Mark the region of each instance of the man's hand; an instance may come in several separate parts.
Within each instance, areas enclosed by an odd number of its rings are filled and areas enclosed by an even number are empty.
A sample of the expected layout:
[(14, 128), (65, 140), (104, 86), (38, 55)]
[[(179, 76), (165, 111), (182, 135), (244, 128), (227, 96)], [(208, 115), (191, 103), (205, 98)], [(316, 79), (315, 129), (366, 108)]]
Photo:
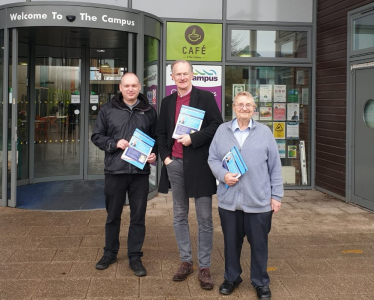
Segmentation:
[(192, 142), (189, 134), (184, 134), (180, 136), (177, 140), (177, 142), (182, 144), (183, 146), (187, 146), (191, 145)]
[(129, 146), (129, 142), (126, 140), (122, 139), (118, 141), (117, 144), (117, 148), (119, 148), (123, 150), (124, 150)]
[(170, 164), (173, 160), (169, 157), (166, 157), (164, 161), (164, 163), (166, 166)]
[(275, 213), (276, 213), (280, 210), (281, 206), (281, 202), (274, 199), (271, 199), (271, 207), (274, 212)]
[(147, 162), (150, 163), (154, 163), (156, 161), (156, 157), (155, 153), (151, 153), (148, 157)]
[(226, 172), (224, 179), (226, 184), (230, 186), (232, 186), (236, 184), (239, 180), (239, 179), (235, 177), (239, 174), (235, 173), (232, 173), (228, 172), (227, 174)]

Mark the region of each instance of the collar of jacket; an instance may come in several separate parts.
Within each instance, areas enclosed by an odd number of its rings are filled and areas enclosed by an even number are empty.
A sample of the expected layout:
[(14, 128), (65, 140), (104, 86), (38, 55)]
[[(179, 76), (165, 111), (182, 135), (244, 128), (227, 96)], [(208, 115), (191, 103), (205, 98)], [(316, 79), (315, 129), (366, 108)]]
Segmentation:
[[(148, 100), (143, 94), (139, 93), (138, 98), (140, 102), (133, 108), (141, 111), (146, 111), (150, 110), (151, 106), (148, 101)], [(119, 108), (129, 110), (131, 109), (124, 103), (122, 93), (118, 93), (113, 97), (112, 102), (113, 104)]]

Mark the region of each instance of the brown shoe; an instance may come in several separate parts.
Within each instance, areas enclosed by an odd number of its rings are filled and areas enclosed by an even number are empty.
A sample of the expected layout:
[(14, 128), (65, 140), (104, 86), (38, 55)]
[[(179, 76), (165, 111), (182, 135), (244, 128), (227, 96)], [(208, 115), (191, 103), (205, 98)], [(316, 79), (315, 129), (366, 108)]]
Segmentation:
[(182, 262), (182, 263), (179, 268), (176, 272), (173, 277), (173, 281), (181, 281), (185, 280), (188, 276), (190, 274), (193, 272), (193, 263), (191, 262)]
[(200, 268), (198, 278), (199, 279), (201, 288), (209, 290), (213, 289), (214, 283), (213, 284), (213, 279), (210, 273), (210, 269), (208, 268)]

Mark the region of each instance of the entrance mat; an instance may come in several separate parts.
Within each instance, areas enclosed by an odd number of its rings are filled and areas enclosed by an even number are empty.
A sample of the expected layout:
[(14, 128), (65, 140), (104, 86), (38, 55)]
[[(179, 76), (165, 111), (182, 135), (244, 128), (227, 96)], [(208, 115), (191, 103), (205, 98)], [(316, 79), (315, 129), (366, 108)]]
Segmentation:
[(67, 211), (72, 210), (85, 210), (105, 208), (104, 185), (104, 180), (76, 180), (72, 181), (57, 181), (40, 183), (17, 187), (17, 207), (22, 209), (43, 210), (63, 210)]

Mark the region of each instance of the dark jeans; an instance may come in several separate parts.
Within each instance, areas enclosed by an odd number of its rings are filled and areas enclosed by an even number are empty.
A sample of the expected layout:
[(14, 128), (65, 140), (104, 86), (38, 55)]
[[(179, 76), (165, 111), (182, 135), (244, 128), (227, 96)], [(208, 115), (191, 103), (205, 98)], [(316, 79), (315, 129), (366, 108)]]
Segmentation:
[(107, 213), (107, 219), (105, 227), (105, 239), (104, 256), (116, 257), (120, 246), (119, 237), (121, 220), (121, 216), (126, 198), (126, 193), (128, 193), (130, 208), (130, 222), (128, 234), (128, 256), (130, 260), (140, 258), (144, 253), (141, 251), (145, 236), (145, 218), (147, 203), (147, 197), (149, 189), (149, 175), (137, 174), (125, 174), (111, 175), (107, 174), (105, 177), (105, 201)]

